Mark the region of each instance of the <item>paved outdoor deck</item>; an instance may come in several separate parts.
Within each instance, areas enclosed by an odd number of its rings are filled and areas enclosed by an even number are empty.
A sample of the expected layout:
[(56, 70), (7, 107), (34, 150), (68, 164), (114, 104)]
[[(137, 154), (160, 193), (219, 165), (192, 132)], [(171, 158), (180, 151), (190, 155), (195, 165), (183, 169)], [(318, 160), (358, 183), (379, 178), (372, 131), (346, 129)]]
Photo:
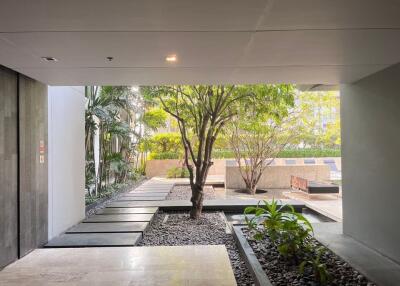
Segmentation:
[(338, 255), (356, 269), (378, 285), (393, 286), (398, 286), (400, 279), (400, 265), (355, 240), (349, 236), (343, 235), (341, 223), (319, 223), (317, 224), (313, 224), (315, 236), (318, 240)]
[(236, 283), (225, 246), (216, 245), (214, 246), (166, 246), (144, 247), (98, 248), (43, 249), (38, 249), (16, 262), (8, 266), (0, 272), (0, 285), (19, 286), (34, 286), (65, 285), (71, 286), (106, 285), (120, 286), (173, 285), (186, 285), (201, 286), (205, 285), (234, 286)]

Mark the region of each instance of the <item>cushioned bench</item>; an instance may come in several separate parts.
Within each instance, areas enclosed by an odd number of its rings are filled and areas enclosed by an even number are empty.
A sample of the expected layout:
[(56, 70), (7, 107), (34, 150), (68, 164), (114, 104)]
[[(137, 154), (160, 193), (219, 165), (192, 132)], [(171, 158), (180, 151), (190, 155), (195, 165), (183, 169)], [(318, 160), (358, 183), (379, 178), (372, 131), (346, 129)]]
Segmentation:
[(336, 185), (331, 183), (325, 182), (323, 182), (309, 181), (303, 178), (294, 176), (291, 176), (291, 186), (293, 189), (297, 189), (305, 192), (309, 194), (338, 194), (339, 192), (339, 186)]

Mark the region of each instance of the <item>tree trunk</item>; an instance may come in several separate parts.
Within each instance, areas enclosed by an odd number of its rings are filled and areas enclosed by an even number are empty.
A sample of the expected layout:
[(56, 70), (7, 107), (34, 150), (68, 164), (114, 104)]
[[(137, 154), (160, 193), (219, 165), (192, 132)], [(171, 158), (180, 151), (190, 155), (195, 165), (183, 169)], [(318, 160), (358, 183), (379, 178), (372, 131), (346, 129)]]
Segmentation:
[(244, 180), (245, 182), (246, 187), (246, 191), (251, 195), (255, 195), (256, 193), (257, 186), (257, 182), (255, 182), (254, 178), (250, 178), (249, 180)]
[(203, 186), (197, 185), (199, 184), (196, 184), (192, 185), (192, 198), (191, 196), (192, 207), (190, 213), (190, 218), (193, 219), (197, 219), (201, 216), (203, 205), (204, 195), (203, 190)]

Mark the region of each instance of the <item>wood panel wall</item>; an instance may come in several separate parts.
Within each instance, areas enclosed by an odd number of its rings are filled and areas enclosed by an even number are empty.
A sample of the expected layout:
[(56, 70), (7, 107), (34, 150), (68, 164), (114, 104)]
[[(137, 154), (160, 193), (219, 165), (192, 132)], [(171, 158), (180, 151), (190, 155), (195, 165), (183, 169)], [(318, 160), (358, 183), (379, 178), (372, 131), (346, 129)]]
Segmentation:
[[(19, 124), (20, 148), (19, 152), (20, 176), (20, 254), (21, 257), (47, 242), (48, 232), (48, 185), (47, 134), (47, 86), (39, 82), (19, 74)], [(41, 151), (43, 156), (44, 161), (40, 160)], [(45, 147), (41, 146), (42, 141)]]
[(18, 164), (17, 123), (18, 119), (17, 108), (18, 101), (17, 96), (17, 73), (0, 66), (0, 268), (10, 263), (18, 258)]

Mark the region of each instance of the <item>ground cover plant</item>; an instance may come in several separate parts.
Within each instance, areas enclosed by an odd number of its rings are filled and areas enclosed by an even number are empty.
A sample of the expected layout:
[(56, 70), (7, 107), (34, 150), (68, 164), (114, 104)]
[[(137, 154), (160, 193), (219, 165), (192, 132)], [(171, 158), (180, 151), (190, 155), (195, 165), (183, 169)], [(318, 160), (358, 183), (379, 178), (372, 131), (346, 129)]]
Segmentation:
[(313, 236), (313, 228), (307, 219), (301, 214), (295, 211), (293, 207), (289, 205), (282, 204), (275, 200), (271, 202), (264, 201), (255, 207), (249, 207), (245, 209), (245, 215), (247, 226), (243, 231), (263, 268), (274, 285), (374, 285), (363, 276), (329, 250), (319, 243)]

